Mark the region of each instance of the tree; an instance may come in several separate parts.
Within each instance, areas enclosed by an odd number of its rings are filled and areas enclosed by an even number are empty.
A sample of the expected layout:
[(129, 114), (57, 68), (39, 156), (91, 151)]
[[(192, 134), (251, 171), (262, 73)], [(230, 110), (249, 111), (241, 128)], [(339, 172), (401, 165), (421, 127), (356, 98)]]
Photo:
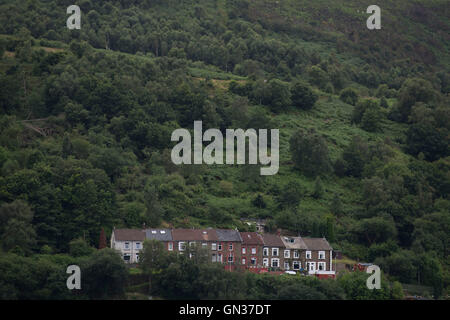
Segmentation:
[(365, 130), (371, 132), (381, 132), (382, 130), (382, 115), (380, 110), (378, 106), (375, 108), (371, 108), (366, 110), (361, 120), (361, 127)]
[(99, 240), (99, 244), (98, 248), (101, 249), (103, 249), (107, 247), (106, 238), (105, 233), (103, 228), (102, 227)]
[(323, 197), (324, 191), (321, 179), (319, 178), (321, 177), (316, 177), (314, 185), (314, 190), (312, 196), (317, 199), (319, 199)]
[(80, 266), (82, 273), (81, 284), (82, 292), (86, 294), (91, 299), (104, 299), (123, 298), (126, 283), (128, 275), (128, 270), (119, 254), (114, 250), (106, 247), (105, 249), (96, 251), (91, 255), (83, 260)]
[(416, 103), (421, 102), (426, 104), (432, 102), (435, 97), (435, 92), (430, 82), (426, 80), (418, 78), (413, 78), (405, 80), (400, 89), (399, 94), (397, 106), (397, 110), (399, 114), (399, 120), (403, 122), (407, 122), (409, 117), (411, 113), (412, 108)]
[(325, 139), (312, 129), (308, 131), (305, 131), (300, 129), (292, 135), (289, 142), (291, 155), (296, 167), (309, 176), (316, 176), (322, 174), (326, 174), (331, 169), (327, 145)]
[(357, 177), (361, 177), (364, 167), (370, 158), (368, 144), (362, 138), (358, 136), (353, 136), (352, 140), (348, 146), (344, 150), (343, 155), (343, 159), (346, 165), (346, 174), (350, 176)]
[(358, 100), (358, 95), (356, 91), (352, 88), (347, 88), (343, 90), (342, 90), (340, 95), (340, 99), (344, 102), (351, 105), (356, 105), (356, 104)]
[(89, 246), (89, 245), (83, 238), (79, 238), (71, 241), (70, 240), (69, 247), (69, 252), (71, 256), (76, 257), (88, 256), (92, 254), (95, 251), (93, 247)]
[(283, 110), (287, 108), (291, 103), (291, 93), (289, 89), (289, 85), (286, 83), (277, 79), (273, 79), (269, 81), (269, 94), (270, 100), (269, 104), (274, 112), (278, 112)]
[(140, 252), (139, 261), (139, 266), (148, 277), (149, 282), (149, 286), (150, 294), (152, 291), (152, 284), (154, 276), (159, 273), (163, 270), (167, 268), (172, 260), (172, 257), (166, 249), (164, 243), (160, 241), (156, 240), (145, 240), (144, 242), (142, 251)]
[(330, 208), (331, 212), (339, 216), (339, 215), (343, 213), (342, 203), (340, 198), (338, 194), (336, 193), (335, 193), (331, 203), (331, 207)]
[(258, 194), (254, 200), (252, 202), (253, 205), (258, 208), (263, 209), (267, 206), (265, 202), (262, 194)]
[(17, 246), (27, 251), (32, 249), (35, 243), (36, 234), (32, 224), (34, 214), (29, 205), (24, 200), (15, 200), (10, 203), (5, 203), (0, 206), (0, 238), (3, 249), (7, 251)]
[(391, 217), (391, 219), (382, 217), (374, 217), (372, 218), (362, 219), (355, 224), (351, 232), (357, 236), (358, 241), (370, 245), (374, 243), (380, 243), (385, 242), (391, 239), (396, 239), (397, 231), (395, 227), (395, 223)]
[(310, 87), (305, 84), (301, 82), (296, 82), (291, 89), (291, 94), (292, 104), (296, 107), (301, 109), (308, 110), (312, 109), (316, 102), (319, 97), (312, 91)]
[(281, 192), (278, 196), (277, 198), (281, 208), (290, 207), (296, 207), (300, 202), (301, 198), (302, 198), (304, 193), (303, 188), (299, 183), (292, 181), (285, 185)]

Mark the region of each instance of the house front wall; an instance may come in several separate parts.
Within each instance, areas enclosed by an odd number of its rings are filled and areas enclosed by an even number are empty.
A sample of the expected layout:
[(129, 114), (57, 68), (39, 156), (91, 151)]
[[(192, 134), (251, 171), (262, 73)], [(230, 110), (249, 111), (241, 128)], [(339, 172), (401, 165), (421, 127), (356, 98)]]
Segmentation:
[(123, 260), (127, 263), (137, 263), (139, 260), (139, 254), (143, 247), (143, 241), (120, 241), (114, 240), (111, 244), (112, 248), (119, 251)]
[[(262, 247), (261, 245), (251, 244), (242, 244), (241, 247), (241, 264), (246, 268), (261, 268), (262, 266)], [(252, 259), (254, 259), (254, 263), (252, 263)], [(244, 251), (245, 248), (245, 253)]]
[[(311, 255), (310, 259), (305, 257), (306, 267), (309, 263), (310, 267), (308, 269), (309, 273), (314, 273), (327, 272), (334, 271), (333, 269), (332, 256), (332, 251), (330, 250), (310, 250), (311, 254)], [(324, 254), (320, 257), (321, 252), (322, 253)]]
[[(266, 267), (272, 268), (276, 270), (285, 268), (284, 267), (284, 262), (283, 253), (284, 247), (280, 247), (264, 246), (263, 249), (263, 257), (262, 255), (263, 262), (263, 266)], [(278, 261), (278, 267), (274, 267), (274, 261)], [(266, 265), (266, 262), (268, 262), (268, 265)], [(278, 250), (273, 250), (276, 249)]]
[[(306, 269), (305, 258), (305, 251), (307, 250), (301, 249), (283, 249), (283, 266), (282, 266), (284, 270), (301, 271), (302, 269)], [(289, 252), (289, 256), (288, 258), (286, 254), (285, 256), (285, 252)], [(299, 253), (296, 257), (295, 252)]]

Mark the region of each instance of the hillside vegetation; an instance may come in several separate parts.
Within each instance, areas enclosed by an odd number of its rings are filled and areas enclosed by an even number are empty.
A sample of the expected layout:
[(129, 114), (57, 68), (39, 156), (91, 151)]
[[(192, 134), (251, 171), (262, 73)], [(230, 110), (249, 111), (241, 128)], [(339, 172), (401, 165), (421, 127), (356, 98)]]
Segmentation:
[[(62, 264), (56, 254), (68, 254), (73, 243), (81, 238), (97, 248), (101, 229), (109, 235), (113, 227), (212, 227), (249, 229), (243, 218), (264, 218), (270, 231), (280, 228), (288, 233), (327, 238), (333, 247), (352, 259), (377, 263), (392, 281), (432, 286), (435, 298), (447, 294), (450, 281), (449, 256), (450, 224), (449, 91), (450, 25), (448, 0), (380, 1), (382, 30), (368, 30), (366, 25), (368, 1), (346, 0), (279, 0), (206, 0), (18, 1), (1, 0), (0, 7), (0, 236), (2, 255), (0, 266), (12, 266), (6, 253), (39, 258)], [(194, 120), (202, 120), (205, 128), (280, 128), (280, 170), (275, 176), (260, 176), (258, 165), (174, 165), (170, 159), (172, 131), (178, 128), (193, 128)], [(82, 11), (81, 30), (66, 29), (66, 7), (77, 3)], [(11, 283), (7, 275), (0, 275), (0, 283)]]

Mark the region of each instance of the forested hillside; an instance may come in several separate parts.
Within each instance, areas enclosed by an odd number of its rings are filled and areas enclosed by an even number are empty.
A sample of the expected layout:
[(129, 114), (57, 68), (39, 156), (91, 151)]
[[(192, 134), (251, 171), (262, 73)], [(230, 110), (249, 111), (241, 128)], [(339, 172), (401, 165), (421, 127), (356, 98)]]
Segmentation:
[[(367, 9), (372, 1), (346, 0), (117, 0), (105, 1), (83, 0), (0, 0), (0, 243), (0, 285), (19, 288), (9, 277), (15, 258), (47, 261), (45, 270), (69, 260), (81, 238), (97, 248), (102, 228), (108, 236), (113, 227), (212, 227), (248, 229), (242, 218), (266, 218), (269, 230), (281, 229), (304, 236), (326, 237), (334, 248), (353, 260), (375, 262), (392, 281), (431, 286), (436, 297), (448, 294), (450, 282), (450, 172), (450, 119), (449, 104), (450, 82), (450, 8), (447, 0), (379, 1), (382, 12), (382, 30), (366, 29)], [(280, 128), (280, 170), (275, 176), (261, 176), (257, 165), (174, 165), (171, 160), (171, 133), (178, 128), (192, 128), (194, 120), (203, 120), (203, 128)], [(73, 3), (81, 6), (81, 30), (68, 30), (66, 8)], [(39, 292), (26, 298), (42, 297)], [(6, 288), (0, 294), (8, 297)]]

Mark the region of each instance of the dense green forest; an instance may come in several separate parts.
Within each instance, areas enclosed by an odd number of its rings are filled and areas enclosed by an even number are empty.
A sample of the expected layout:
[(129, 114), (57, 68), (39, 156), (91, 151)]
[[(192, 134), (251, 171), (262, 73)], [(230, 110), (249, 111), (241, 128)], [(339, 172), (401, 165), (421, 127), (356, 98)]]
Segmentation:
[[(351, 259), (377, 263), (389, 281), (432, 286), (434, 297), (447, 297), (450, 284), (450, 146), (449, 94), (450, 90), (450, 10), (448, 0), (380, 1), (382, 30), (368, 30), (366, 26), (368, 0), (201, 0), (81, 0), (0, 0), (0, 298), (74, 298), (65, 287), (65, 266), (77, 262), (92, 271), (92, 286), (101, 263), (111, 261), (112, 296), (121, 296), (124, 269), (107, 248), (93, 253), (89, 246), (98, 247), (101, 229), (109, 235), (113, 227), (212, 227), (249, 229), (242, 218), (266, 218), (268, 230), (282, 229), (303, 236), (326, 237), (333, 247)], [(175, 165), (170, 161), (171, 133), (178, 128), (192, 128), (194, 120), (203, 120), (203, 128), (280, 128), (280, 170), (275, 176), (260, 176), (257, 165)], [(241, 298), (284, 298), (291, 288), (298, 298), (358, 298), (358, 294), (345, 279), (329, 284), (306, 280), (298, 283), (249, 275), (222, 273), (210, 266), (172, 257), (176, 261), (166, 274), (192, 285), (197, 298), (224, 298), (254, 287)], [(206, 280), (193, 281), (195, 274), (209, 274), (229, 282), (234, 291), (208, 296), (196, 291)], [(82, 12), (80, 31), (66, 28), (68, 5), (78, 4)], [(78, 297), (105, 298), (103, 289), (93, 288)], [(192, 291), (174, 297), (175, 292), (158, 292), (165, 298), (192, 297)], [(180, 273), (181, 267), (193, 271), (190, 279)], [(280, 289), (270, 293), (263, 289), (271, 286)], [(167, 281), (163, 274), (157, 281)]]

